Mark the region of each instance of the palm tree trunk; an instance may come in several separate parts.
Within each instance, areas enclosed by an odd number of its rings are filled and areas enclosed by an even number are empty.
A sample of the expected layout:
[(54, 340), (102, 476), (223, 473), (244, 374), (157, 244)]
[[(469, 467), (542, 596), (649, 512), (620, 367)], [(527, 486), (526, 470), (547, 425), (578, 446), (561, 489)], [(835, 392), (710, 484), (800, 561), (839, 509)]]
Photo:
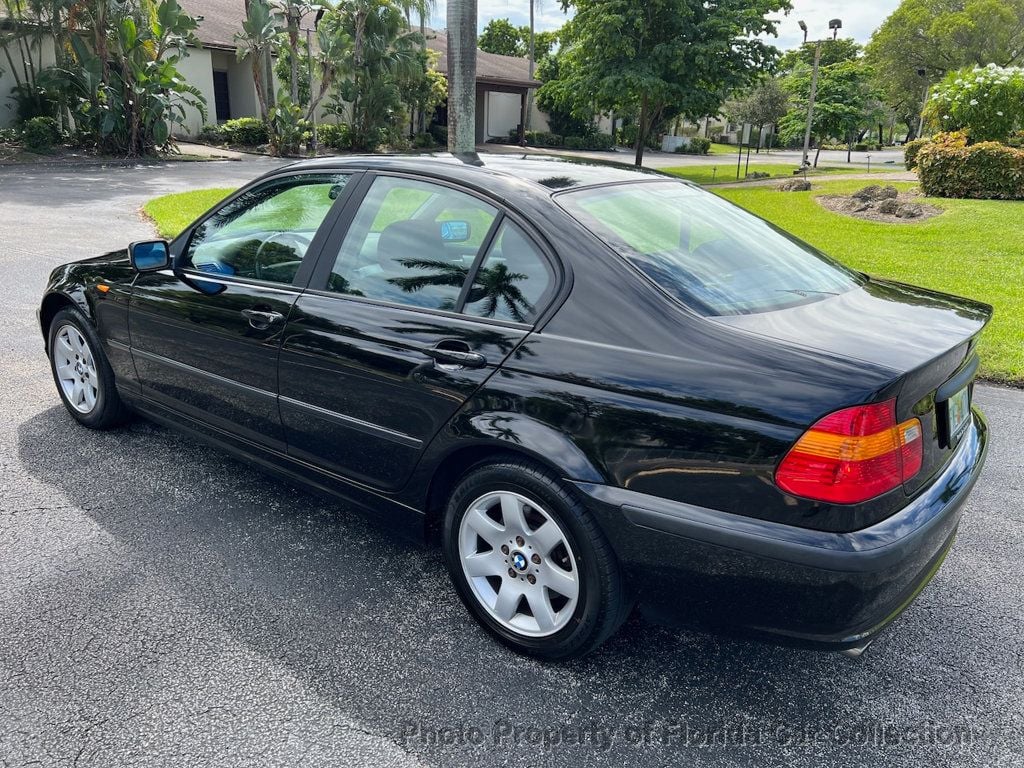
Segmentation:
[(290, 2), (287, 8), (288, 16), (287, 24), (290, 52), (290, 97), (293, 105), (299, 103), (299, 74), (298, 51), (299, 23), (298, 8)]
[[(533, 81), (535, 72), (535, 0), (530, 0), (529, 7), (529, 54), (528, 59), (529, 79)], [(528, 92), (524, 130), (529, 130), (531, 127), (531, 117), (533, 109), (534, 91), (531, 87)]]
[(475, 149), (476, 64), (477, 22), (477, 0), (449, 0), (447, 8), (448, 40), (448, 149), (453, 153), (473, 153)]
[[(419, 12), (419, 21), (420, 43), (421, 50), (425, 53), (426, 49), (425, 22), (425, 5), (421, 5)], [(426, 133), (426, 116), (424, 108), (418, 109), (418, 133)]]

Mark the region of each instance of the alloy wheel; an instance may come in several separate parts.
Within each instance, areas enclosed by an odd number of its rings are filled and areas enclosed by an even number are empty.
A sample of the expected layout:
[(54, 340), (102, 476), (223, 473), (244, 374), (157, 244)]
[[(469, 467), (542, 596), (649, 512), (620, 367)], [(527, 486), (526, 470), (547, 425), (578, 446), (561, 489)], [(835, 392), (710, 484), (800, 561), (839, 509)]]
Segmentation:
[(100, 384), (93, 353), (86, 339), (79, 329), (70, 324), (63, 324), (55, 334), (52, 354), (54, 368), (59, 385), (68, 403), (79, 413), (88, 414), (95, 408), (98, 398)]
[(459, 533), (459, 552), (462, 568), (474, 596), (487, 613), (504, 628), (520, 635), (535, 637), (549, 636), (564, 628), (574, 614), (580, 594), (580, 581), (575, 559), (568, 538), (554, 518), (538, 503), (510, 490), (486, 493), (471, 503), (461, 521)]

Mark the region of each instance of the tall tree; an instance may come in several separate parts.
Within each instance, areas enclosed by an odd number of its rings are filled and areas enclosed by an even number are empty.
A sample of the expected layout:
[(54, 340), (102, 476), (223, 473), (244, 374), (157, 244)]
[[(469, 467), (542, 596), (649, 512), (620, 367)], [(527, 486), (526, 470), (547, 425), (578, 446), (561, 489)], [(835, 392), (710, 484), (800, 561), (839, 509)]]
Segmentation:
[[(839, 38), (835, 39), (826, 39), (820, 43), (821, 47), (819, 66), (829, 66), (845, 61), (850, 61), (858, 59), (862, 52), (862, 47), (851, 38)], [(807, 42), (796, 48), (786, 51), (778, 60), (777, 71), (787, 73), (793, 70), (801, 63), (812, 67), (815, 58), (817, 42)]]
[(759, 127), (762, 132), (766, 125), (776, 125), (782, 117), (787, 114), (789, 106), (789, 95), (783, 86), (779, 78), (768, 76), (760, 81), (747, 95), (736, 104), (734, 109), (735, 115), (742, 122), (746, 122)]
[(521, 30), (513, 25), (507, 18), (495, 18), (488, 22), (480, 36), (478, 46), (480, 50), (495, 54), (509, 56), (519, 56), (522, 48), (522, 39)]
[(758, 36), (776, 33), (777, 21), (767, 15), (790, 8), (789, 0), (722, 0), (712, 3), (696, 0), (563, 0), (564, 7), (574, 6), (573, 40), (565, 54), (560, 73), (561, 95), (575, 104), (578, 112), (588, 112), (594, 109), (637, 114), (636, 166), (642, 165), (644, 148), (653, 128), (665, 119), (680, 115), (695, 119), (716, 112), (730, 92), (752, 83), (778, 53)]
[(448, 150), (456, 154), (469, 154), (475, 151), (476, 62), (477, 40), (477, 0), (449, 0), (447, 7), (448, 47), (448, 60), (447, 64), (449, 85), (448, 112)]
[[(876, 124), (879, 118), (880, 104), (871, 84), (873, 73), (861, 60), (839, 62), (819, 69), (811, 133), (817, 139), (819, 155), (822, 139), (833, 138), (850, 144), (866, 129)], [(787, 90), (791, 93), (790, 110), (779, 122), (780, 133), (784, 140), (804, 136), (812, 75), (811, 68), (801, 62), (786, 79)], [(818, 159), (817, 153), (814, 162), (816, 167)]]
[(948, 72), (971, 66), (982, 66), (992, 63), (1002, 66), (1020, 64), (1024, 59), (1024, 0), (905, 0), (876, 30), (866, 48), (866, 58), (876, 71), (876, 85), (882, 93), (885, 101), (898, 115), (907, 128), (908, 137), (915, 136), (927, 87), (936, 83)]

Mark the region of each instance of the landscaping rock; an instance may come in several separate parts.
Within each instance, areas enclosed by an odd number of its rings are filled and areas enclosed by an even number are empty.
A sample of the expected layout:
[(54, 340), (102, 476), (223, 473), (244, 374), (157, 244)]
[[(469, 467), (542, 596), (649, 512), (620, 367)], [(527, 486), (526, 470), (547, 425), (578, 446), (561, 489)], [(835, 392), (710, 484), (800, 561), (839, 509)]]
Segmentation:
[(901, 204), (894, 198), (887, 198), (879, 201), (875, 204), (874, 208), (878, 213), (888, 215), (895, 215)]
[(869, 185), (856, 192), (852, 196), (860, 200), (871, 201), (878, 201), (897, 198), (898, 194), (898, 190), (894, 187), (890, 185), (883, 187), (876, 185)]
[(811, 189), (811, 185), (810, 182), (804, 179), (790, 179), (783, 182), (776, 187), (777, 190), (782, 192), (793, 191), (807, 191)]
[(902, 203), (896, 210), (895, 215), (900, 218), (918, 218), (924, 215), (925, 211), (922, 205), (917, 203)]

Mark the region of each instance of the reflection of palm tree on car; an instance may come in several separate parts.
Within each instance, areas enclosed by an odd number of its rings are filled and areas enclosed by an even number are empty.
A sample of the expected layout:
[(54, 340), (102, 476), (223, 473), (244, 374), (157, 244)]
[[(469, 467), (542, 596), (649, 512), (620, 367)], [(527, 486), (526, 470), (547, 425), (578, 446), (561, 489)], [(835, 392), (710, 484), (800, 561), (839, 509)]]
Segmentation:
[[(500, 263), (490, 267), (480, 267), (467, 298), (467, 304), (485, 301), (483, 312), (473, 313), (486, 317), (493, 317), (502, 303), (507, 308), (511, 317), (523, 323), (533, 307), (515, 283), (529, 278), (527, 274), (510, 272), (505, 264)], [(408, 277), (390, 278), (389, 282), (410, 293), (429, 286), (444, 286), (461, 288), (468, 274), (468, 268), (463, 265), (428, 259), (402, 259), (398, 262), (408, 269), (430, 270), (425, 274)]]

